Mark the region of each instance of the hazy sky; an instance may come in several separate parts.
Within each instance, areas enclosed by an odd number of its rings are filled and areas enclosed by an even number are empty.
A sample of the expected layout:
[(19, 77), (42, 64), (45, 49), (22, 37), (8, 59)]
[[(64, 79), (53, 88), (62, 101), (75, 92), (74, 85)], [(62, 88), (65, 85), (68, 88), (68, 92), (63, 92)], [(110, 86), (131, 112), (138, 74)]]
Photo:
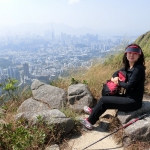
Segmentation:
[(150, 0), (0, 0), (0, 27), (16, 25), (24, 23), (41, 23), (39, 24), (55, 22), (56, 23), (63, 23), (72, 27), (78, 28), (79, 27), (85, 27), (97, 30), (107, 30), (109, 33), (109, 30), (114, 30), (114, 31), (118, 30), (125, 34), (129, 34), (131, 32), (139, 34), (146, 32), (150, 30)]

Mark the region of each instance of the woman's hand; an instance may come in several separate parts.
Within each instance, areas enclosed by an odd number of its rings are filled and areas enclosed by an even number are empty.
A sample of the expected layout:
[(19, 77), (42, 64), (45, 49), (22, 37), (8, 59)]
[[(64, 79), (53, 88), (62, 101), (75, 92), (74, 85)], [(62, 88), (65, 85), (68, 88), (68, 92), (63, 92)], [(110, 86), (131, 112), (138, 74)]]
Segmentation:
[(119, 77), (115, 77), (113, 78), (112, 76), (111, 81), (114, 82), (117, 86), (118, 84)]

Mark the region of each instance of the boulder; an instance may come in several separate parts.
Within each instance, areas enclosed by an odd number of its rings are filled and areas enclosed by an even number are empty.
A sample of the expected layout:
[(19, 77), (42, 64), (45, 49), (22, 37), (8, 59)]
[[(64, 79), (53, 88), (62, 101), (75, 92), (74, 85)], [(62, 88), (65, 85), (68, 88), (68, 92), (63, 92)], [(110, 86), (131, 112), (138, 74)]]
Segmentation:
[(39, 112), (45, 110), (50, 110), (49, 105), (48, 105), (44, 103), (33, 99), (34, 98), (30, 98), (26, 100), (20, 105), (20, 106), (17, 111), (18, 113), (27, 112)]
[(60, 109), (66, 105), (67, 101), (67, 91), (64, 90), (60, 88), (46, 84), (38, 80), (34, 80), (34, 81), (31, 86), (31, 88), (33, 96), (34, 99), (45, 103), (48, 104), (51, 109)]
[(27, 121), (29, 125), (37, 125), (39, 121), (43, 120), (42, 121), (42, 122), (48, 125), (53, 125), (58, 124), (60, 127), (60, 129), (64, 130), (64, 134), (68, 134), (72, 129), (74, 126), (74, 121), (71, 119), (66, 117), (65, 114), (60, 111), (56, 109), (52, 109), (54, 110), (45, 110), (37, 112), (30, 111), (19, 113), (16, 115), (15, 116), (15, 120), (23, 119)]
[(83, 107), (86, 106), (90, 106), (90, 108), (93, 104), (94, 99), (88, 87), (86, 86), (88, 85), (82, 84), (74, 84), (68, 87), (68, 99), (69, 107), (74, 110), (79, 112), (83, 111)]
[[(127, 123), (131, 122), (131, 125), (130, 125), (124, 129), (124, 138), (123, 136), (124, 142), (123, 140), (124, 145), (126, 145), (130, 144), (131, 141), (136, 140), (140, 140), (149, 141), (150, 139), (150, 102), (148, 101), (143, 101), (142, 107), (139, 109), (135, 111), (128, 112), (118, 111), (118, 118), (122, 124), (122, 125), (126, 125)], [(140, 120), (138, 118), (142, 116), (144, 114), (146, 114), (145, 117)], [(127, 144), (126, 142), (127, 140)], [(135, 121), (136, 120), (138, 121)]]
[(118, 111), (117, 115), (119, 120), (120, 120), (122, 124), (124, 124), (131, 120), (131, 119), (136, 118), (146, 113), (147, 114), (149, 114), (150, 112), (150, 101), (143, 101), (142, 103), (142, 107), (139, 109), (135, 111), (124, 112), (122, 111)]
[(126, 128), (125, 127), (125, 131), (126, 135), (130, 136), (131, 139), (141, 140), (145, 140), (145, 141), (149, 139), (150, 141), (150, 117), (146, 117), (144, 119), (140, 120), (139, 120), (135, 123), (131, 125)]

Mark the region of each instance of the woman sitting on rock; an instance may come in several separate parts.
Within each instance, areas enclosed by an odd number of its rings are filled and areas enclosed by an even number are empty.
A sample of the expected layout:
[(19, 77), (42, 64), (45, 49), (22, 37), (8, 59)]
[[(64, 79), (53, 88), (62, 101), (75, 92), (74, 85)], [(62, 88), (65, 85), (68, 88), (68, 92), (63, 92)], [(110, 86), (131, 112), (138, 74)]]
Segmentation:
[[(123, 68), (119, 70), (114, 73), (111, 79), (114, 83), (126, 89), (126, 93), (122, 96), (102, 96), (95, 107), (94, 108), (90, 108), (87, 106), (84, 107), (84, 111), (89, 114), (90, 114), (88, 118), (82, 119), (81, 118), (81, 122), (87, 129), (92, 129), (94, 124), (98, 121), (100, 116), (108, 109), (117, 109), (123, 111), (134, 111), (141, 108), (144, 91), (145, 73), (145, 64), (144, 55), (142, 51), (141, 47), (135, 44), (129, 44), (125, 49), (125, 54), (124, 52), (122, 63), (123, 61)], [(125, 82), (121, 80), (118, 76), (118, 72), (123, 69), (126, 73), (126, 78), (127, 78)]]

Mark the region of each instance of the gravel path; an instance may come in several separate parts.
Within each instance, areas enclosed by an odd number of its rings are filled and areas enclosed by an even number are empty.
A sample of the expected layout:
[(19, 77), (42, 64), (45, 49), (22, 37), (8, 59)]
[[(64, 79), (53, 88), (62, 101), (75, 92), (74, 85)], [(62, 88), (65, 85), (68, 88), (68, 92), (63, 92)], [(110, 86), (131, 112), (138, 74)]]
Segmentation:
[[(105, 132), (103, 132), (100, 128), (99, 126), (95, 127), (94, 128), (94, 129), (90, 131), (89, 130), (85, 132), (79, 137), (73, 137), (68, 143), (68, 148), (64, 149), (67, 150), (81, 150), (95, 142), (106, 136), (111, 133)], [(108, 137), (102, 140), (87, 148), (87, 150), (123, 150), (123, 149), (122, 145), (117, 145), (113, 139), (113, 137), (111, 136)]]
[[(84, 130), (81, 136), (75, 136), (71, 138), (68, 142), (68, 146), (63, 150), (81, 150), (90, 145), (93, 144), (92, 146), (88, 147), (87, 150), (123, 150), (123, 149), (122, 145), (117, 145), (113, 139), (112, 135), (111, 135), (100, 141), (99, 140), (104, 137), (108, 135), (109, 134), (111, 133), (104, 131), (97, 123), (92, 130), (88, 130), (84, 128), (82, 129)], [(84, 117), (82, 118), (88, 117), (85, 115), (81, 117)], [(94, 144), (93, 143), (97, 141), (99, 142)]]

